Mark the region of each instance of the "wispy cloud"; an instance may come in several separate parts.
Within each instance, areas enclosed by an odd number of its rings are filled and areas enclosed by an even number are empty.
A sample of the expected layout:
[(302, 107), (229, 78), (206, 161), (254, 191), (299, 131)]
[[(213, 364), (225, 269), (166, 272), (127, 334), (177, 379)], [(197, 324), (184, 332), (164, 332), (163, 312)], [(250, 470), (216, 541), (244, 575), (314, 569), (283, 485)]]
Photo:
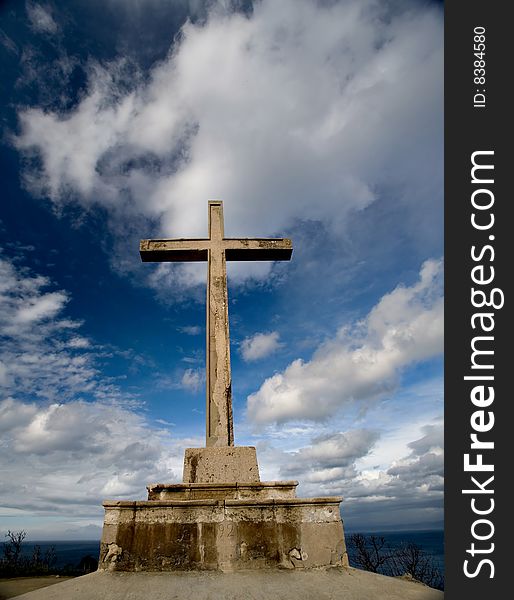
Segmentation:
[(29, 0), (26, 3), (26, 10), (32, 28), (39, 33), (54, 34), (58, 31), (59, 28), (52, 16), (50, 8), (41, 4)]
[(179, 331), (192, 336), (199, 335), (202, 331), (202, 327), (198, 326), (183, 326), (178, 328)]
[[(180, 389), (195, 393), (204, 385), (205, 379), (205, 369), (201, 367), (189, 367), (189, 368), (178, 370), (172, 374), (155, 373), (155, 384), (158, 389), (176, 390)], [(199, 361), (193, 360), (186, 360), (183, 362), (195, 364)]]
[(49, 279), (18, 267), (12, 262), (0, 256), (0, 328), (2, 332), (0, 339), (0, 388), (6, 396), (15, 395), (18, 399), (23, 397), (62, 401), (77, 398), (109, 399), (119, 402), (134, 400), (128, 395), (123, 395), (113, 382), (102, 374), (98, 368), (96, 355), (103, 351), (99, 348), (94, 348), (89, 340), (78, 333), (83, 323), (65, 316), (69, 295), (65, 290), (57, 290)]
[(203, 371), (196, 369), (188, 369), (184, 371), (181, 380), (181, 387), (190, 391), (196, 392), (201, 388), (205, 380), (205, 377)]

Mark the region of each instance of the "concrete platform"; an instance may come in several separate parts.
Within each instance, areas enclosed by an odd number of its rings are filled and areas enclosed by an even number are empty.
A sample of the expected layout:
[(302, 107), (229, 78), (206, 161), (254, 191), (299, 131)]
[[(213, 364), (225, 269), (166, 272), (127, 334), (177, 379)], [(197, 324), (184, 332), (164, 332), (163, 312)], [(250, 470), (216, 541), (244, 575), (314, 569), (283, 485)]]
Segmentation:
[(350, 568), (333, 568), (326, 570), (300, 571), (245, 571), (232, 573), (204, 572), (114, 573), (98, 572), (18, 596), (17, 600), (250, 600), (357, 600), (443, 600), (443, 593), (414, 582), (374, 574)]

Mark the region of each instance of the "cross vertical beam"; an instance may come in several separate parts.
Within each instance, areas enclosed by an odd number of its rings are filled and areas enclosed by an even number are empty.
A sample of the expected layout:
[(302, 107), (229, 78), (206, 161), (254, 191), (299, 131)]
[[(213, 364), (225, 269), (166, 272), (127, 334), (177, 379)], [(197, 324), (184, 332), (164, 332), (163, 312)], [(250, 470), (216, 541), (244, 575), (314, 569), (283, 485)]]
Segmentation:
[(223, 207), (221, 201), (209, 201), (209, 237), (211, 244), (208, 253), (206, 352), (206, 446), (234, 446), (232, 403), (228, 309), (228, 294), (225, 250), (222, 244), (224, 235)]

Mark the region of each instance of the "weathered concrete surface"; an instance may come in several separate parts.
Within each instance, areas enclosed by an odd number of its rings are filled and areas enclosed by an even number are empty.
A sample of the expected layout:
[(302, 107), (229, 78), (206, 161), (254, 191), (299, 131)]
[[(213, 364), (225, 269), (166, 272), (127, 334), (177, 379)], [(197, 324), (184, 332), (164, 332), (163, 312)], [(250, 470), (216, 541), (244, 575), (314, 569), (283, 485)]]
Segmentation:
[(349, 568), (333, 568), (325, 570), (305, 571), (284, 571), (278, 570), (229, 573), (205, 572), (143, 573), (114, 573), (98, 572), (19, 596), (18, 600), (246, 600), (342, 600), (443, 600), (443, 593), (413, 582), (387, 577)]
[(257, 500), (275, 498), (295, 498), (298, 481), (273, 481), (271, 482), (229, 483), (198, 483), (164, 484), (158, 483), (147, 486), (149, 501), (159, 501), (192, 500), (209, 498), (215, 500), (236, 499), (253, 499)]
[(206, 446), (234, 446), (232, 407), (227, 280), (226, 260), (290, 260), (292, 252), (292, 243), (290, 239), (228, 239), (224, 238), (223, 202), (211, 200), (208, 204), (208, 239), (196, 239), (140, 240), (140, 254), (143, 262), (164, 261), (208, 261), (207, 301), (206, 376)]
[(209, 237), (211, 244), (208, 257), (206, 351), (206, 446), (234, 446), (232, 403), (232, 397), (228, 309), (228, 295), (226, 265), (226, 257), (222, 247), (222, 242), (224, 235), (223, 212), (222, 203), (213, 203), (209, 202)]
[(226, 446), (224, 447), (190, 448), (185, 449), (183, 479), (183, 483), (254, 483), (260, 481), (255, 447), (247, 446)]
[(327, 566), (341, 566), (348, 564), (342, 523), (339, 510), (341, 496), (304, 499), (295, 498), (214, 500), (210, 499), (167, 501), (118, 501), (104, 502), (105, 516), (100, 552), (99, 569), (113, 571), (213, 570), (228, 571), (250, 569), (267, 569), (277, 567), (288, 569), (305, 569)]

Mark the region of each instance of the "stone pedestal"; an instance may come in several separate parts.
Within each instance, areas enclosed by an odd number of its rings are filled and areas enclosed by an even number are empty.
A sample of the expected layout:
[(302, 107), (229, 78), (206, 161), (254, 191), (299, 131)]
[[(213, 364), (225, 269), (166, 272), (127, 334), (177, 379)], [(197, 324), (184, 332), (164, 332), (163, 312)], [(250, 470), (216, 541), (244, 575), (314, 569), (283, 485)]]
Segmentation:
[(183, 481), (187, 483), (217, 483), (238, 482), (242, 483), (259, 481), (259, 474), (255, 447), (245, 446), (211, 447), (185, 449)]
[[(348, 564), (339, 504), (343, 500), (341, 496), (301, 499), (295, 496), (297, 481), (259, 482), (255, 448), (245, 447), (187, 449), (184, 464), (184, 484), (154, 484), (147, 486), (148, 501), (104, 501), (105, 517), (98, 569), (111, 571), (236, 570), (272, 568), (302, 569), (318, 567), (343, 566)], [(225, 476), (229, 481), (220, 481)]]

